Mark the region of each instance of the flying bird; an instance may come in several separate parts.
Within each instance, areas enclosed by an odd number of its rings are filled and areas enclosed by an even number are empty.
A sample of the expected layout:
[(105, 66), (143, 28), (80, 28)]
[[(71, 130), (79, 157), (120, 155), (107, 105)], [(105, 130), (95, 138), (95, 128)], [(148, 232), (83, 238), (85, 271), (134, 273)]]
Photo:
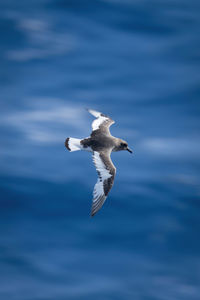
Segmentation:
[(87, 151), (92, 152), (93, 160), (95, 166), (97, 171), (98, 177), (97, 183), (95, 184), (93, 192), (93, 198), (91, 212), (91, 216), (94, 216), (100, 209), (103, 205), (113, 185), (116, 172), (116, 169), (110, 157), (111, 153), (117, 151), (126, 150), (132, 153), (132, 150), (128, 146), (127, 142), (119, 138), (113, 137), (110, 132), (109, 127), (115, 123), (110, 117), (94, 110), (88, 109), (88, 112), (92, 114), (96, 119), (92, 123), (92, 132), (89, 138), (80, 139), (69, 137), (66, 139), (65, 144), (66, 148), (71, 152), (79, 150), (83, 150)]

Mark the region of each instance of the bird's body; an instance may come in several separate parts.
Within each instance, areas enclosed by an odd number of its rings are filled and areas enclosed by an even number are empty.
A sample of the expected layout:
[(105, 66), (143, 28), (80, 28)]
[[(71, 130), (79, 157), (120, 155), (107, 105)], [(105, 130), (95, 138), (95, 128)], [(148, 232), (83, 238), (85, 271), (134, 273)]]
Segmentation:
[(113, 149), (115, 146), (115, 139), (117, 139), (111, 136), (112, 135), (109, 136), (103, 133), (99, 132), (97, 132), (97, 133), (89, 138), (88, 138), (81, 140), (81, 144), (83, 147), (83, 149), (90, 151), (102, 151), (106, 148)]
[(98, 180), (94, 188), (93, 195), (93, 201), (91, 213), (93, 217), (96, 213), (102, 206), (105, 201), (110, 190), (114, 182), (114, 178), (116, 173), (116, 169), (111, 160), (110, 155), (113, 151), (127, 150), (132, 153), (132, 151), (128, 148), (128, 144), (124, 141), (118, 138), (114, 137), (110, 134), (109, 127), (115, 122), (107, 116), (99, 112), (92, 110), (88, 110), (92, 115), (96, 117), (92, 124), (92, 128), (93, 130), (90, 137), (83, 139), (67, 138), (65, 142), (66, 148), (70, 151), (85, 150), (93, 153), (93, 161), (95, 165), (98, 175)]

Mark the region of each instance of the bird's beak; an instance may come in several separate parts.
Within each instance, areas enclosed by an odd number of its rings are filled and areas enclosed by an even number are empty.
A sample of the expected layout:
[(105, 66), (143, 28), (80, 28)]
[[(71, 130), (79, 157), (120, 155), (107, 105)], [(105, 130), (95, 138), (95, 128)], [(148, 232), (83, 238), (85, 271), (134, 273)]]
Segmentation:
[(131, 153), (133, 153), (133, 151), (129, 148), (127, 146), (127, 151)]

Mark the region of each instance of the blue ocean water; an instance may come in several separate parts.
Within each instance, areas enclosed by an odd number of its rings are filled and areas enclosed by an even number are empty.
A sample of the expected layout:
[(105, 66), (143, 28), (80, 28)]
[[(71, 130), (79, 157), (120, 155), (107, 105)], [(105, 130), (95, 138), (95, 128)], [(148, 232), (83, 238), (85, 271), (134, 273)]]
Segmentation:
[[(200, 290), (200, 141), (199, 137), (200, 127), (200, 58), (199, 51), (200, 1), (122, 0), (37, 0), (28, 1), (0, 0), (0, 32), (1, 36), (0, 53), (0, 134), (1, 138), (0, 159), (0, 300), (63, 300), (67, 299), (126, 300), (199, 300)], [(85, 111), (85, 107), (93, 108), (111, 116), (116, 122), (111, 128), (112, 134), (128, 141), (130, 148), (134, 148), (134, 156), (127, 152), (113, 153), (112, 158), (118, 171), (113, 188), (103, 208), (93, 219), (89, 217), (93, 189), (97, 176), (89, 153), (82, 152), (68, 153), (64, 146), (65, 138), (69, 136), (81, 138), (90, 135), (92, 117)]]

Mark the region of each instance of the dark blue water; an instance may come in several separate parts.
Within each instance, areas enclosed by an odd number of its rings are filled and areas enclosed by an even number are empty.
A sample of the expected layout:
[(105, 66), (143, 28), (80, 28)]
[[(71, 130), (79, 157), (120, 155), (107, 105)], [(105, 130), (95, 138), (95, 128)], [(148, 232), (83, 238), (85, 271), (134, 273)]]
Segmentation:
[[(200, 294), (200, 119), (200, 29), (200, 1), (183, 1), (79, 0), (36, 0), (28, 1), (0, 0), (0, 7), (0, 137), (0, 284), (0, 300), (63, 300), (67, 299), (132, 300), (197, 300)], [(84, 137), (90, 134), (92, 117), (85, 111), (85, 107), (93, 108), (111, 116), (116, 122), (111, 129), (112, 134), (125, 139), (134, 150), (134, 157), (127, 152), (113, 153), (112, 158), (117, 168), (117, 174), (114, 186), (102, 210), (93, 218), (89, 218), (93, 187), (97, 177), (90, 154), (83, 152), (68, 153), (64, 147), (66, 136)]]

